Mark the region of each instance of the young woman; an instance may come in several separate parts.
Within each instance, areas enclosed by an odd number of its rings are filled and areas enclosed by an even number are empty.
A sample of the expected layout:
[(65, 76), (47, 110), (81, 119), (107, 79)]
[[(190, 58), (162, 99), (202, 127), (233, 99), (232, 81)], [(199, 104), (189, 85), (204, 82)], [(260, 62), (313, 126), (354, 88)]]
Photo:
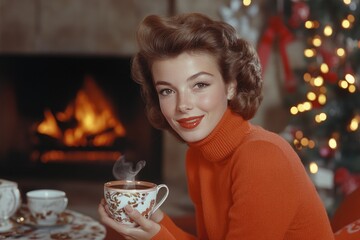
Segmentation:
[(192, 236), (184, 232), (176, 226), (167, 215), (159, 210), (148, 221), (128, 205), (125, 209), (129, 215), (140, 226), (136, 228), (127, 227), (112, 220), (106, 213), (106, 206), (99, 204), (99, 212), (102, 222), (117, 231), (127, 239), (196, 239), (295, 240), (329, 240), (334, 239), (327, 215), (320, 199), (299, 158), (288, 143), (277, 135), (252, 124), (248, 121), (254, 116), (262, 100), (262, 88), (261, 69), (258, 57), (255, 51), (247, 42), (237, 37), (234, 29), (226, 23), (212, 20), (203, 14), (192, 13), (166, 18), (155, 16), (147, 16), (139, 27), (137, 37), (140, 50), (133, 59), (132, 66), (133, 79), (140, 84), (145, 101), (149, 120), (157, 128), (169, 130), (189, 146), (186, 157), (186, 167), (189, 193), (195, 207), (197, 227), (197, 236)]

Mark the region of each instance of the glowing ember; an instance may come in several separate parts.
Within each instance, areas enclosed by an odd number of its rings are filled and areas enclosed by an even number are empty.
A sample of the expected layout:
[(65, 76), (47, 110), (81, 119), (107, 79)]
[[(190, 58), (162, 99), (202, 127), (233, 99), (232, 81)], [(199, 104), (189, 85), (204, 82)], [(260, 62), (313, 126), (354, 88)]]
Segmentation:
[(96, 161), (107, 162), (105, 161), (113, 162), (121, 156), (121, 153), (116, 151), (74, 151), (76, 150), (68, 151), (51, 150), (45, 152), (41, 154), (39, 152), (35, 151), (34, 151), (32, 155), (32, 159), (36, 161), (36, 160), (40, 159), (42, 163), (47, 163), (56, 161), (67, 162), (71, 162)]

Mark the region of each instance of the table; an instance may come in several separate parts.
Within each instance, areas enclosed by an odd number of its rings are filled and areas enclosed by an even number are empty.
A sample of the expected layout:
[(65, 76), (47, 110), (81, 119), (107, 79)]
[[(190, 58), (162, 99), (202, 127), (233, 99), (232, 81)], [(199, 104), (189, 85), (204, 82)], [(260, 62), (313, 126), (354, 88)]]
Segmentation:
[(0, 233), (0, 239), (6, 239), (13, 240), (11, 239), (22, 240), (34, 239), (41, 240), (66, 240), (103, 240), (106, 235), (106, 230), (104, 226), (92, 218), (83, 214), (67, 209), (62, 215), (58, 223), (53, 226), (37, 226), (34, 220), (31, 216), (26, 206), (24, 204), (18, 211), (12, 219), (14, 225), (12, 229), (6, 232)]

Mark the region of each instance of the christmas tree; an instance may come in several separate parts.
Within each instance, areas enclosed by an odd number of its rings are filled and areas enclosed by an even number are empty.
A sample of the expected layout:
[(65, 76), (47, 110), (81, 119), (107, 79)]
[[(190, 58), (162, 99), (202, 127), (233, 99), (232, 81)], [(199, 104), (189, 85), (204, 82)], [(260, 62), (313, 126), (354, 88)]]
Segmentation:
[(288, 106), (291, 115), (289, 125), (284, 133), (297, 151), (314, 182), (329, 211), (333, 210), (336, 206), (336, 200), (350, 193), (360, 185), (360, 88), (359, 84), (360, 66), (360, 0), (333, 0), (293, 1), (285, 1), (284, 16), (284, 22), (292, 32), (297, 39), (301, 39), (304, 44), (303, 54), (306, 62), (304, 69), (292, 69), (296, 83), (290, 91), (287, 97)]
[[(282, 61), (282, 67), (284, 84), (285, 102), (286, 106), (289, 110), (289, 124), (281, 134), (289, 141), (297, 152), (314, 183), (330, 215), (332, 214), (343, 197), (356, 189), (360, 184), (360, 80), (360, 6), (360, 0), (277, 0), (265, 2), (246, 0), (226, 0), (220, 4), (219, 9), (220, 17), (237, 29), (238, 33), (257, 47), (261, 63), (265, 72), (269, 56), (275, 48)], [(303, 55), (305, 64), (303, 68), (292, 69), (290, 58), (295, 55)], [(288, 47), (294, 40), (302, 43), (303, 50), (289, 52)], [(260, 21), (265, 25), (259, 27)]]

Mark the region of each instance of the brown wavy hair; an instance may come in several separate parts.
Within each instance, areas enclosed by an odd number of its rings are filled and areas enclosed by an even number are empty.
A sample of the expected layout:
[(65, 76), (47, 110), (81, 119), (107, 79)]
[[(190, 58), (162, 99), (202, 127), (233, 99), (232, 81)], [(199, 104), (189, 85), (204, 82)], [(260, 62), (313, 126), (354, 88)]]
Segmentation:
[(142, 93), (146, 106), (147, 115), (150, 122), (155, 128), (169, 130), (174, 133), (161, 112), (158, 96), (153, 83), (151, 68), (154, 61), (162, 59), (172, 58), (184, 52), (190, 52), (194, 53), (199, 52), (211, 54), (217, 59), (220, 72), (226, 84), (233, 80), (236, 80), (236, 89), (234, 97), (228, 101), (228, 105), (233, 112), (237, 113), (247, 120), (252, 118), (255, 114), (262, 100), (262, 86), (261, 65), (257, 54), (254, 48), (247, 42), (241, 38), (237, 37), (235, 29), (227, 23), (220, 21), (215, 21), (204, 15), (199, 13), (190, 13), (169, 17), (162, 17), (154, 15), (147, 16), (141, 23), (137, 31), (137, 39), (139, 50), (137, 54), (133, 57), (131, 70), (133, 80), (140, 84)]

